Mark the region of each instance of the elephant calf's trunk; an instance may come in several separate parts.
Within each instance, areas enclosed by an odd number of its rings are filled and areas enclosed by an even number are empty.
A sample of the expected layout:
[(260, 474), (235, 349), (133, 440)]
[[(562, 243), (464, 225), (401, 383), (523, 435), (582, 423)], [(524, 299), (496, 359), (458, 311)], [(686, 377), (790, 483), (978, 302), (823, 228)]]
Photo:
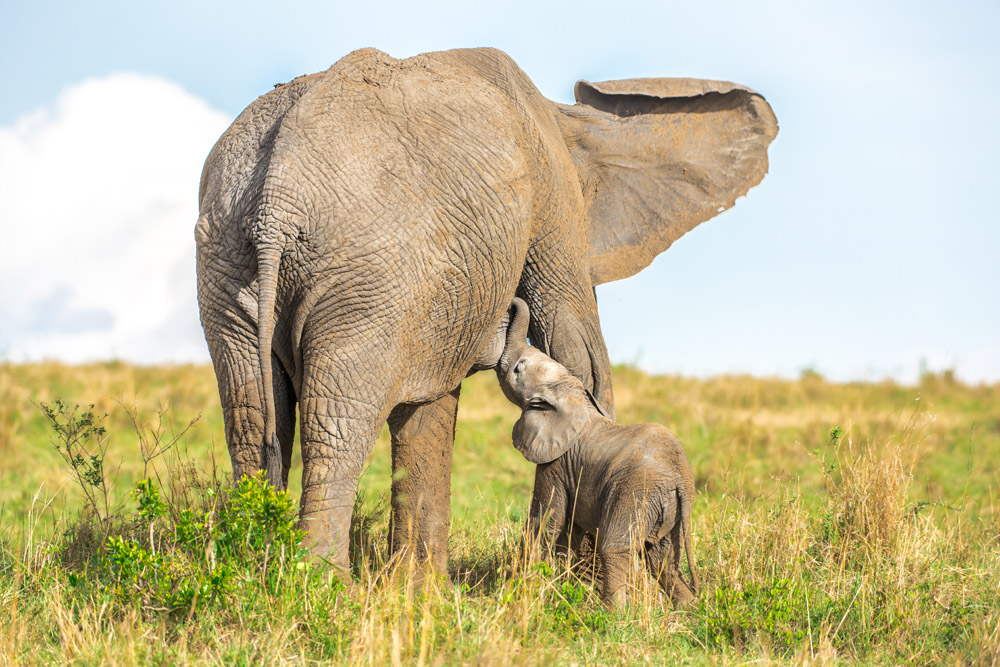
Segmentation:
[(525, 347), (530, 317), (528, 306), (522, 299), (515, 297), (512, 302), (513, 313), (510, 319), (506, 339), (505, 348), (498, 363), (498, 369), (503, 375), (508, 372), (511, 360), (517, 358), (521, 351)]

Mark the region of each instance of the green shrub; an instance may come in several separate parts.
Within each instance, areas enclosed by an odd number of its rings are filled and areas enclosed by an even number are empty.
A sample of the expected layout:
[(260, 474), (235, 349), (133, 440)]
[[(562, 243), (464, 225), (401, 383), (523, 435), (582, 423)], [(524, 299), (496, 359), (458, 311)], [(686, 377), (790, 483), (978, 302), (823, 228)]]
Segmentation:
[(232, 595), (244, 593), (248, 587), (261, 587), (275, 595), (284, 584), (289, 584), (304, 563), (303, 532), (296, 528), (297, 505), (287, 492), (277, 491), (259, 474), (241, 479), (205, 510), (189, 508), (171, 508), (161, 500), (157, 487), (148, 479), (140, 481), (133, 493), (138, 508), (134, 524), (143, 530), (132, 532), (143, 536), (112, 535), (108, 538), (100, 552), (94, 574), (96, 585), (121, 603), (136, 606), (146, 611), (187, 612), (227, 602)]

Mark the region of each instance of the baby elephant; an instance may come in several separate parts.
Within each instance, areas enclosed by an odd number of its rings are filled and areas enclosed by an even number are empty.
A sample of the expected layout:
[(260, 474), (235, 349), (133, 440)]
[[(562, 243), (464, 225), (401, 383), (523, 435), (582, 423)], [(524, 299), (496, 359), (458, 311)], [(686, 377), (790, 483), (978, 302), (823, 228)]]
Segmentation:
[[(640, 548), (647, 566), (674, 604), (686, 605), (693, 601), (698, 586), (691, 554), (690, 516), (694, 492), (693, 476), (681, 442), (666, 428), (656, 424), (620, 425), (609, 419), (592, 394), (563, 366), (526, 342), (529, 315), (526, 303), (515, 298), (505, 346), (496, 371), (506, 397), (523, 411), (513, 430), (513, 444), (529, 461), (538, 464), (530, 513), (530, 531), (547, 543), (567, 544), (569, 536), (596, 535), (595, 549), (603, 572), (601, 595), (603, 602), (620, 606), (625, 600), (625, 579), (632, 554)], [(680, 550), (682, 541), (691, 573), (691, 589), (680, 577)]]

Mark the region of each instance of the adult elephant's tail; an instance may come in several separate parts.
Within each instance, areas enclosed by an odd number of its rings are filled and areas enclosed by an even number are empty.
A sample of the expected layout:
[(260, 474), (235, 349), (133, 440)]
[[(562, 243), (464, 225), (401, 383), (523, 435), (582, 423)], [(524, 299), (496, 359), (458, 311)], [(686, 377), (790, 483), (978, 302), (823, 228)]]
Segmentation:
[(258, 249), (258, 311), (257, 315), (258, 337), (258, 360), (261, 373), (264, 404), (263, 468), (266, 472), (268, 480), (275, 489), (283, 489), (282, 460), (280, 446), (276, 435), (274, 391), (271, 356), (278, 275), (282, 251), (281, 246), (269, 245)]

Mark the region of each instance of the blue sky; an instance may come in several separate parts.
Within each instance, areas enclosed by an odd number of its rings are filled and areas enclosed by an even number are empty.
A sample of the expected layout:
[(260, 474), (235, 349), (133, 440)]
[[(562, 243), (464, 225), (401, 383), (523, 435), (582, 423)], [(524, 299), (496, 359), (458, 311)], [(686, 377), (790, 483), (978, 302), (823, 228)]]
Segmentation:
[(0, 251), (0, 355), (14, 360), (53, 357), (74, 361), (115, 356), (149, 363), (207, 359), (194, 304), (193, 234), (199, 168), (216, 137), (244, 106), (275, 83), (325, 68), (356, 47), (375, 46), (397, 57), (452, 47), (491, 45), (510, 53), (548, 98), (570, 103), (575, 80), (685, 75), (736, 81), (762, 92), (776, 112), (782, 130), (770, 150), (770, 174), (731, 210), (689, 233), (640, 275), (597, 289), (603, 326), (612, 360), (634, 362), (649, 370), (701, 375), (731, 372), (792, 376), (809, 366), (835, 379), (914, 379), (922, 364), (933, 370), (953, 368), (968, 381), (1000, 381), (1000, 228), (992, 195), (1000, 181), (1000, 39), (1000, 6), (993, 2), (785, 2), (631, 3), (626, 13), (606, 2), (388, 3), (371, 4), (286, 2), (280, 16), (270, 3), (25, 2), (5, 7), (0, 30), (0, 223), (9, 242)]

